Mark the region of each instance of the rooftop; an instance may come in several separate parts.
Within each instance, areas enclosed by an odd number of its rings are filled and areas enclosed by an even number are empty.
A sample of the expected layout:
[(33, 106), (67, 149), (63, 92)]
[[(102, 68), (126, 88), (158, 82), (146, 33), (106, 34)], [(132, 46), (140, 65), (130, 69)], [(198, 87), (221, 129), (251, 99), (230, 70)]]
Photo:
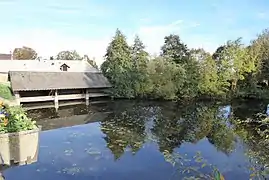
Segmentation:
[(12, 54), (6, 54), (0, 53), (0, 60), (11, 60), (12, 58)]
[(68, 68), (68, 72), (100, 72), (100, 71), (90, 65), (87, 61), (81, 60), (1, 60), (0, 63), (0, 73), (6, 73), (10, 71), (23, 71), (52, 72), (61, 72), (60, 67), (64, 64), (65, 64), (71, 68)]
[(11, 83), (11, 87), (13, 91), (27, 91), (44, 90), (67, 89), (77, 89), (98, 88), (107, 88), (111, 86), (108, 80), (103, 75), (101, 72), (37, 72), (31, 71), (33, 72), (27, 71), (9, 71), (9, 76)]

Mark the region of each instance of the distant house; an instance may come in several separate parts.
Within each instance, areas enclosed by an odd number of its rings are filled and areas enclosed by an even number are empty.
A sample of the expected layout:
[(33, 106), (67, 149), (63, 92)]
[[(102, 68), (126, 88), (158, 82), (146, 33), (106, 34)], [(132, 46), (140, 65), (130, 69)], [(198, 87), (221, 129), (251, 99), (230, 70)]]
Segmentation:
[(86, 99), (87, 103), (91, 97), (95, 97), (108, 96), (105, 92), (106, 89), (111, 87), (109, 82), (98, 69), (92, 67), (87, 61), (81, 60), (2, 60), (0, 63), (0, 74), (7, 76), (7, 80), (11, 82), (11, 88), (16, 98), (19, 103), (49, 101), (54, 101), (56, 107), (58, 107), (58, 101), (63, 100)]
[(12, 54), (4, 54), (0, 53), (0, 60), (12, 60)]

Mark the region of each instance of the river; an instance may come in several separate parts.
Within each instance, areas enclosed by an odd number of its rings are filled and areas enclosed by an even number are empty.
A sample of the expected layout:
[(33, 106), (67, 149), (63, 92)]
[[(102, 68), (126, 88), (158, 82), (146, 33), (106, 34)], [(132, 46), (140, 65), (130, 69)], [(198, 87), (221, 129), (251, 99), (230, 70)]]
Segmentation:
[(245, 119), (250, 118), (257, 113), (267, 113), (267, 103), (259, 101), (236, 101), (231, 103), (213, 102), (196, 102), (185, 104), (179, 104), (172, 102), (130, 101), (124, 100), (92, 105), (88, 107), (80, 105), (62, 107), (56, 112), (54, 108), (46, 109), (29, 110), (28, 115), (37, 120), (38, 124), (42, 125), (43, 131), (40, 135), (39, 154), (38, 161), (29, 165), (8, 168), (3, 173), (7, 180), (35, 179), (42, 180), (52, 179), (63, 180), (138, 180), (170, 180), (181, 179), (194, 176), (205, 176), (206, 180), (216, 168), (227, 179), (245, 179), (254, 178), (266, 179), (266, 168), (269, 163), (269, 151), (264, 147), (261, 139), (251, 129), (234, 125), (232, 119)]

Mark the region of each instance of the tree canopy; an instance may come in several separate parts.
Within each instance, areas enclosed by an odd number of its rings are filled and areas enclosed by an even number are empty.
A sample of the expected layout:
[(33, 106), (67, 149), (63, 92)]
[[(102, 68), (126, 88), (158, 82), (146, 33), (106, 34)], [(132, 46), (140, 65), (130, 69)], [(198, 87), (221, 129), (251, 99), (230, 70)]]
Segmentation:
[(56, 57), (57, 60), (82, 60), (82, 58), (76, 50), (71, 50), (73, 51), (64, 50), (66, 51), (62, 51), (57, 54)]
[(186, 99), (204, 97), (216, 98), (239, 97), (263, 97), (266, 95), (269, 78), (269, 30), (265, 30), (247, 45), (243, 44), (241, 37), (236, 39), (225, 42), (212, 54), (201, 48), (197, 49), (189, 49), (187, 45), (181, 40), (179, 35), (172, 34), (164, 37), (164, 43), (160, 50), (162, 51), (159, 56), (152, 56), (145, 50), (145, 46), (139, 36), (136, 36), (132, 45), (127, 44), (125, 35), (117, 28), (115, 35), (108, 46), (105, 56), (105, 60), (101, 67), (104, 74), (110, 81), (113, 86), (111, 94), (117, 97), (131, 98), (136, 97), (166, 99)]
[(23, 46), (24, 47), (16, 48), (14, 49), (13, 54), (13, 59), (20, 60), (33, 60), (37, 58), (37, 52), (33, 49), (29, 47)]

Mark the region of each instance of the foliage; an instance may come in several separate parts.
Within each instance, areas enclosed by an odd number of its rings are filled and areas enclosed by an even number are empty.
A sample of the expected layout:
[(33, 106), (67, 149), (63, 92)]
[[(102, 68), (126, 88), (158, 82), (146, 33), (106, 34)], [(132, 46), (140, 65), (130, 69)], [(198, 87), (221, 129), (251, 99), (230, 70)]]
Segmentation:
[(134, 44), (131, 47), (132, 68), (133, 79), (135, 79), (135, 82), (134, 80), (133, 85), (135, 96), (142, 97), (146, 97), (149, 93), (151, 90), (149, 84), (149, 78), (147, 72), (147, 65), (149, 61), (149, 56), (148, 52), (145, 51), (145, 47), (143, 43), (140, 39), (139, 36), (136, 36), (134, 40)]
[(200, 77), (200, 81), (198, 85), (199, 92), (204, 95), (208, 95), (208, 96), (212, 97), (225, 94), (219, 87), (223, 86), (219, 80), (219, 76), (218, 75), (216, 62), (214, 61), (210, 55), (211, 54), (205, 54), (204, 57), (201, 57), (202, 61), (200, 64), (199, 71)]
[(16, 132), (19, 132), (29, 130), (37, 129), (36, 122), (27, 117), (27, 115), (23, 108), (19, 106), (17, 107), (8, 107), (1, 102), (0, 103), (0, 134)]
[(15, 48), (13, 52), (13, 59), (20, 60), (33, 60), (37, 58), (37, 52), (33, 49), (29, 47), (24, 46), (20, 48)]
[(133, 66), (131, 54), (131, 49), (129, 45), (128, 45), (126, 41), (126, 37), (122, 34), (120, 30), (117, 29), (116, 33), (109, 45), (105, 56), (105, 62), (102, 64), (101, 69), (105, 76), (109, 79), (113, 86), (112, 92), (115, 97), (125, 97), (129, 98), (134, 97), (133, 80), (132, 79), (133, 75), (132, 66)]
[(179, 35), (172, 34), (164, 37), (164, 42), (159, 56), (152, 57), (146, 52), (144, 44), (138, 36), (135, 37), (133, 46), (129, 46), (125, 37), (118, 28), (116, 33), (107, 49), (104, 62), (101, 67), (104, 74), (110, 81), (113, 86), (111, 92), (114, 97), (129, 98), (134, 98), (138, 97), (163, 99), (172, 100), (183, 100), (203, 97), (218, 98), (232, 98), (236, 97), (247, 98), (269, 98), (268, 94), (269, 77), (268, 72), (269, 68), (269, 30), (264, 30), (249, 46), (245, 46), (242, 42), (242, 38), (228, 41), (216, 49), (215, 53), (211, 54), (202, 49), (189, 49), (185, 43), (180, 39)]
[(0, 97), (4, 98), (5, 99), (12, 100), (13, 99), (13, 95), (11, 89), (9, 88), (11, 87), (6, 84), (2, 83), (0, 83)]
[(189, 50), (187, 47), (187, 45), (182, 42), (181, 41), (179, 36), (177, 35), (171, 34), (171, 35), (164, 37), (164, 44), (161, 48), (161, 56), (164, 56), (172, 58), (173, 61), (178, 64), (182, 64), (187, 63), (187, 62), (189, 59)]
[(59, 60), (82, 60), (82, 58), (77, 51), (73, 50), (71, 51), (65, 50), (67, 51), (62, 51), (57, 54), (56, 59)]
[(150, 81), (149, 86), (150, 88), (151, 86), (151, 96), (158, 98), (171, 99), (169, 100), (175, 99), (177, 98), (177, 94), (183, 87), (184, 80), (185, 76), (185, 71), (182, 66), (176, 64), (168, 58), (163, 57), (159, 57), (155, 59), (150, 61), (148, 65), (148, 73)]
[(97, 69), (98, 69), (98, 67), (95, 61), (95, 59), (91, 59), (87, 56), (89, 55), (84, 55), (83, 59), (87, 61), (91, 66)]

